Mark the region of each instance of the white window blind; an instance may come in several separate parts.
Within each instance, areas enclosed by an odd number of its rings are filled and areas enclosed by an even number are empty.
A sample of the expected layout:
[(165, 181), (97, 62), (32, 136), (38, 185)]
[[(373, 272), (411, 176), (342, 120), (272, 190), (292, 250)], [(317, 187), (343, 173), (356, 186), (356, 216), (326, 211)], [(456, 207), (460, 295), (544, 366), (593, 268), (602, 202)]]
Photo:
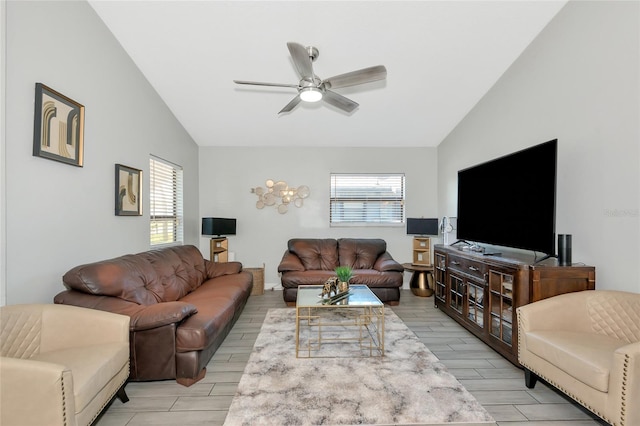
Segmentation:
[(150, 159), (150, 242), (151, 246), (163, 244), (182, 243), (183, 239), (183, 172), (181, 167), (153, 156)]
[(404, 223), (405, 178), (404, 174), (335, 174), (331, 173), (330, 203), (330, 225), (399, 225)]

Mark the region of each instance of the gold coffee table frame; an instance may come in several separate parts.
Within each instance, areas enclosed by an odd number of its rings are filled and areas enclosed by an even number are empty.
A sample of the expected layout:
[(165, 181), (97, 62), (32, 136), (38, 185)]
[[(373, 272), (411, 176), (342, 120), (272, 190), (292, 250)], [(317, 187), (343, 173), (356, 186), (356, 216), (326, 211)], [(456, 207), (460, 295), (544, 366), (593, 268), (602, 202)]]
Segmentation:
[[(384, 356), (384, 305), (366, 285), (351, 285), (348, 296), (332, 304), (324, 304), (319, 296), (322, 291), (322, 286), (299, 286), (296, 303), (296, 358), (329, 357), (317, 354), (323, 343), (352, 341), (359, 344), (360, 356), (379, 356)], [(356, 330), (355, 337), (327, 337), (326, 328), (338, 326), (352, 327)], [(308, 329), (308, 337), (301, 340), (301, 333), (303, 329)], [(334, 311), (333, 320), (329, 314)], [(312, 331), (317, 328), (317, 334)]]

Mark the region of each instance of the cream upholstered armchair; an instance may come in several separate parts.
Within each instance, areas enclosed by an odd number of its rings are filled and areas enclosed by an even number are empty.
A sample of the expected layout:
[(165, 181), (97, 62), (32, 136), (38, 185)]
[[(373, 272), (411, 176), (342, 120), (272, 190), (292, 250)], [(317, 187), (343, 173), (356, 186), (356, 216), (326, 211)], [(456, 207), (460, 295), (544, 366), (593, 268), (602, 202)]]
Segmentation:
[(519, 361), (525, 369), (525, 385), (530, 388), (534, 387), (538, 377), (543, 379), (612, 425), (621, 426), (631, 426), (640, 425), (640, 294), (617, 291), (589, 290), (557, 296), (520, 307), (517, 311), (519, 348)]
[(116, 394), (124, 402), (128, 401), (124, 389), (129, 373), (129, 317), (101, 311), (64, 305), (43, 304), (0, 306), (0, 422), (3, 426), (18, 425), (90, 425)]

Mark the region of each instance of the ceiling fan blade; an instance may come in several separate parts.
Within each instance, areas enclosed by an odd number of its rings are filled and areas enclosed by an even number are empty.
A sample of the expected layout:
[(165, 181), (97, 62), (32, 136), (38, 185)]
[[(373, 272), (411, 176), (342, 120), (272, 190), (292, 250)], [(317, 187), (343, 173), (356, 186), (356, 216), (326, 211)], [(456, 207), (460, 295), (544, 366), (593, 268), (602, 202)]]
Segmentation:
[(335, 92), (330, 91), (326, 90), (323, 96), (323, 100), (331, 105), (344, 111), (349, 113), (356, 109), (359, 105), (359, 104)]
[(278, 114), (285, 112), (289, 112), (295, 108), (301, 101), (300, 95), (298, 95), (292, 99), (282, 110), (280, 110)]
[(307, 48), (298, 43), (288, 42), (287, 45), (288, 48), (299, 75), (300, 75), (301, 79), (308, 79), (313, 80), (312, 60), (311, 59)]
[(298, 88), (298, 84), (282, 84), (276, 83), (258, 82), (250, 81), (234, 80), (234, 83), (238, 84), (247, 85), (269, 86), (274, 87), (285, 87)]
[(335, 76), (327, 79), (323, 81), (325, 88), (338, 88), (356, 85), (375, 81), (385, 79), (387, 75), (387, 71), (385, 67), (381, 65), (379, 65)]

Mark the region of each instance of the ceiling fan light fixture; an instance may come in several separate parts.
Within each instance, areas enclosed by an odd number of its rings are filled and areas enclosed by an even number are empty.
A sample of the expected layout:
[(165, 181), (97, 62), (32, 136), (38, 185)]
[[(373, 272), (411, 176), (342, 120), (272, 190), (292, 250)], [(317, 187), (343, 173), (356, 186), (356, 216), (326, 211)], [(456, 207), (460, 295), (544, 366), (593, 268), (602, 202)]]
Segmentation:
[(307, 102), (317, 102), (321, 100), (323, 96), (322, 91), (317, 88), (313, 87), (308, 87), (300, 90), (300, 100)]

